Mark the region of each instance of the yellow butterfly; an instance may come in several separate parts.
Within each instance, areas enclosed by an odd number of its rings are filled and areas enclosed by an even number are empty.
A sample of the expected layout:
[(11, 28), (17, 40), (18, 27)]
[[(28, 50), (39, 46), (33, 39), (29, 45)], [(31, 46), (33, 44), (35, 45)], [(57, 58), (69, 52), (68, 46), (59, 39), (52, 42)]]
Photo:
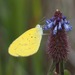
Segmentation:
[(17, 57), (19, 56), (24, 57), (29, 56), (34, 54), (38, 51), (42, 37), (43, 33), (43, 31), (42, 26), (41, 28), (39, 24), (34, 28), (30, 29), (25, 32), (14, 41), (13, 41), (9, 47), (8, 51), (10, 55)]

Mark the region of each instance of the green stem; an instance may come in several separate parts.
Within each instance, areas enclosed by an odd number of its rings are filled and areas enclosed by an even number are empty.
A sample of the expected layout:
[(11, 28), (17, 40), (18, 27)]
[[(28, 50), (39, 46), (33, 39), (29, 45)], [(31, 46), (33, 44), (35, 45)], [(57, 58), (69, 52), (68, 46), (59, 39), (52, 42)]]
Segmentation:
[(50, 65), (47, 75), (53, 75), (54, 72), (53, 72), (56, 66), (56, 63), (54, 62), (53, 61), (52, 65)]
[(64, 75), (64, 64), (63, 59), (60, 63), (60, 75)]

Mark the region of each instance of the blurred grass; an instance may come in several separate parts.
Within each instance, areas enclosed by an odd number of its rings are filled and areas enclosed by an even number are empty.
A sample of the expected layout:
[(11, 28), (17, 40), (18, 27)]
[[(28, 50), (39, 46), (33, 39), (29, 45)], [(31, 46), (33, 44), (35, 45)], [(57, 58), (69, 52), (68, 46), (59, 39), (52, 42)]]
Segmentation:
[(43, 63), (43, 57), (41, 47), (39, 51), (39, 52), (31, 57), (23, 58), (17, 58), (13, 57), (8, 54), (8, 49), (9, 45), (11, 42), (25, 31), (30, 28), (35, 26), (38, 22), (38, 21), (42, 16), (42, 11), (41, 0), (7, 0), (3, 1), (5, 0), (0, 0), (0, 37), (1, 35), (0, 40), (1, 38), (0, 43), (0, 51), (1, 49), (0, 56), (0, 75), (43, 75), (43, 66), (42, 61)]
[[(43, 41), (42, 41), (39, 51), (34, 55), (29, 57), (23, 58), (20, 57), (18, 58), (13, 57), (8, 54), (8, 48), (12, 41), (15, 39), (24, 32), (29, 29), (33, 27), (35, 27), (35, 25), (39, 22), (43, 15), (44, 14), (49, 15), (51, 15), (47, 17), (51, 17), (57, 8), (61, 9), (59, 10), (65, 10), (62, 12), (67, 14), (66, 15), (70, 18), (75, 18), (74, 13), (74, 9), (71, 8), (74, 7), (72, 3), (73, 1), (71, 0), (71, 4), (70, 5), (70, 0), (60, 0), (62, 1), (58, 0), (57, 1), (53, 0), (46, 0), (48, 1), (44, 0), (0, 0), (0, 75), (47, 75), (45, 74), (46, 72), (46, 66), (48, 67), (47, 63), (48, 63), (47, 59), (44, 58), (46, 58), (45, 53), (43, 49), (45, 48), (44, 46), (44, 42), (45, 41), (48, 41), (45, 39), (43, 39), (44, 41)], [(67, 10), (69, 5), (70, 8), (69, 11)], [(74, 33), (72, 35), (74, 38)], [(75, 38), (71, 41), (74, 42), (73, 40), (75, 39)], [(74, 20), (73, 24), (75, 24), (74, 22), (75, 22)], [(48, 9), (47, 7), (48, 5)], [(74, 29), (74, 26), (73, 27)]]

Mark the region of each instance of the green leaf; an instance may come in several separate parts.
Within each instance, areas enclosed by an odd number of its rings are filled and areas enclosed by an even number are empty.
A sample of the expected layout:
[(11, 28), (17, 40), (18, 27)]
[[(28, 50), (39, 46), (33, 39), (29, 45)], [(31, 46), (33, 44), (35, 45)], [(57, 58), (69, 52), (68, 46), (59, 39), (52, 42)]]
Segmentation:
[(64, 70), (64, 75), (71, 75), (71, 74), (68, 70)]

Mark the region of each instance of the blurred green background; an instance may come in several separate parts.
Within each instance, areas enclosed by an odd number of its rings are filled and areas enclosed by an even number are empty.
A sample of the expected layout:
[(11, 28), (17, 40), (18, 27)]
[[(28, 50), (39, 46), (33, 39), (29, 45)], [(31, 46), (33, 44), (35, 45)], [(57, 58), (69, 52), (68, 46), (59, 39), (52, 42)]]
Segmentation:
[(33, 27), (35, 27), (35, 25), (39, 23), (42, 18), (45, 17), (45, 19), (48, 18), (52, 17), (52, 16), (57, 8), (62, 11), (64, 15), (66, 15), (71, 22), (71, 23), (73, 27), (73, 31), (69, 34), (70, 38), (70, 40), (72, 48), (71, 52), (69, 56), (69, 59), (67, 63), (66, 68), (73, 74), (71, 75), (75, 75), (75, 51), (74, 53), (75, 45), (74, 47), (75, 43), (75, 37), (74, 33), (75, 29), (74, 23), (75, 25), (75, 1), (73, 0), (0, 0), (0, 75), (46, 75), (46, 74), (48, 67), (49, 60), (51, 60), (52, 59), (48, 59), (46, 54), (45, 52), (46, 46), (47, 36), (43, 36), (42, 42), (40, 48), (38, 52), (32, 56), (28, 57), (23, 57), (25, 58), (19, 57), (20, 58), (13, 57), (8, 54), (8, 48), (11, 42), (24, 32), (29, 29)]

